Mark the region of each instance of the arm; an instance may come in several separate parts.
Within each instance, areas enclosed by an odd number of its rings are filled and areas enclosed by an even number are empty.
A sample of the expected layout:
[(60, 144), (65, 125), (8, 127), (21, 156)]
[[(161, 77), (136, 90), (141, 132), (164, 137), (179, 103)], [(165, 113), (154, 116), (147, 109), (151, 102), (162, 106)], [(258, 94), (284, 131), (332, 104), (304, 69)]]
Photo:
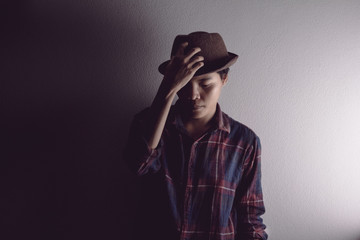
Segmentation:
[(148, 131), (147, 139), (149, 147), (153, 149), (156, 148), (159, 142), (173, 101), (178, 91), (182, 89), (192, 78), (198, 69), (204, 65), (202, 56), (195, 57), (193, 56), (202, 50), (199, 48), (195, 48), (186, 55), (184, 53), (185, 49), (188, 44), (186, 41), (179, 48), (175, 56), (172, 57), (156, 96), (151, 106), (150, 111), (151, 112), (147, 127)]
[(267, 235), (264, 230), (266, 226), (263, 223), (261, 216), (265, 211), (262, 192), (261, 181), (261, 147), (259, 138), (255, 137), (253, 144), (249, 147), (246, 159), (245, 159), (243, 167), (243, 174), (241, 182), (238, 187), (236, 195), (238, 220), (237, 233), (238, 231), (238, 239), (267, 239)]
[(134, 119), (131, 127), (127, 146), (125, 150), (125, 158), (131, 169), (139, 175), (143, 175), (150, 171), (157, 171), (160, 167), (158, 159), (161, 154), (162, 147), (160, 143), (161, 138), (172, 103), (178, 91), (184, 87), (192, 78), (198, 69), (204, 65), (202, 56), (193, 57), (200, 51), (200, 48), (195, 48), (187, 54), (183, 53), (188, 43), (183, 43), (169, 63), (162, 82), (151, 106), (147, 113)]

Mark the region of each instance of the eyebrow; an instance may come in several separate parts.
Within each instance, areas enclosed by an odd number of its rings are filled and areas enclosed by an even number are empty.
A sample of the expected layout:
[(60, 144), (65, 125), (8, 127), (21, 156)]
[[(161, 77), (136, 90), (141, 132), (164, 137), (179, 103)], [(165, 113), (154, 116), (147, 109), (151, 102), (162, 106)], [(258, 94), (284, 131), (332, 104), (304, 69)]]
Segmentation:
[(211, 80), (213, 78), (209, 77), (205, 77), (207, 78), (203, 78), (198, 81), (203, 82), (208, 80)]

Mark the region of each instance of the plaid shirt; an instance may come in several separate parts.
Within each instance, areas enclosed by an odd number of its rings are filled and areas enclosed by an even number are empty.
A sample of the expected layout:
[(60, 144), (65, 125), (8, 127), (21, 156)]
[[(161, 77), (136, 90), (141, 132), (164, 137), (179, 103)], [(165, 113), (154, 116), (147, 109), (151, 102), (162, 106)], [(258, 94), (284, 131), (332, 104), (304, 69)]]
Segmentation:
[[(149, 149), (144, 136), (144, 122), (147, 118), (148, 110), (143, 111), (135, 116), (130, 132), (128, 143), (125, 153), (126, 160), (133, 171), (145, 178), (145, 188), (148, 193), (144, 198), (139, 218), (143, 220), (137, 227), (136, 231), (146, 233), (140, 237), (156, 237), (156, 239), (180, 239), (184, 240), (235, 239), (267, 239), (267, 235), (264, 230), (265, 226), (260, 216), (265, 212), (261, 187), (260, 152), (260, 140), (252, 130), (223, 113), (218, 104), (215, 116), (215, 126), (201, 137), (195, 141), (187, 135), (176, 105), (171, 108), (159, 145), (156, 149)], [(150, 210), (150, 218), (144, 217), (146, 211)], [(145, 226), (149, 227), (144, 232), (137, 229)], [(151, 175), (156, 181), (151, 180)]]

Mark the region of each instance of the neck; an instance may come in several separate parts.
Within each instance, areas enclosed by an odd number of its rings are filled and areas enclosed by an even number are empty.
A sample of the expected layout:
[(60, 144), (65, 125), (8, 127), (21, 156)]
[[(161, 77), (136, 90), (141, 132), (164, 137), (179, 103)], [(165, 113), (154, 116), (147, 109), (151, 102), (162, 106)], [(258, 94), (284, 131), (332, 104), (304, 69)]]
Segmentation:
[(213, 119), (215, 114), (215, 112), (212, 114), (207, 118), (195, 119), (190, 117), (186, 118), (187, 117), (183, 118), (184, 127), (192, 138), (197, 139), (200, 137), (212, 127), (214, 123)]

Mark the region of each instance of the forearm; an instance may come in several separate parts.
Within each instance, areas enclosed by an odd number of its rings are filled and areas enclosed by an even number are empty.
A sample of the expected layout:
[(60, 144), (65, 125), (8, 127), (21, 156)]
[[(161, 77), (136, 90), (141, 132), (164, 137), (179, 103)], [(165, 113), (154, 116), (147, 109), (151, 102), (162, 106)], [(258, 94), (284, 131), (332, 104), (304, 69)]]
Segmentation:
[(155, 97), (150, 109), (149, 120), (147, 123), (148, 134), (146, 138), (147, 138), (148, 146), (153, 149), (157, 147), (161, 138), (162, 133), (173, 101), (176, 95), (177, 90), (173, 89), (169, 89), (163, 81), (159, 88), (159, 89)]
[(184, 87), (192, 78), (197, 70), (204, 65), (202, 56), (193, 57), (202, 50), (199, 48), (194, 48), (189, 53), (185, 54), (184, 51), (188, 43), (184, 42), (180, 47), (175, 55), (171, 59), (170, 63), (168, 64), (167, 69), (160, 87), (150, 109), (150, 118), (147, 124), (147, 138), (148, 145), (151, 149), (155, 149), (158, 145), (167, 119), (172, 103), (178, 91)]

